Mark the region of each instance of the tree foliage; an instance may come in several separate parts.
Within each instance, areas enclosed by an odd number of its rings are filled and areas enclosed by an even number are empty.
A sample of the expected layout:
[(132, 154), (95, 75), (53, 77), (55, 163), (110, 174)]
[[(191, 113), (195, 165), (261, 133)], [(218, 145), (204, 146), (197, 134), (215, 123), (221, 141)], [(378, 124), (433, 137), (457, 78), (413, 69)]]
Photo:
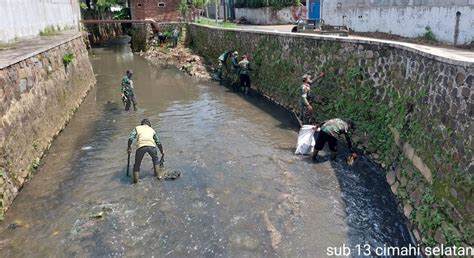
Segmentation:
[(271, 7), (275, 9), (281, 9), (285, 7), (294, 6), (296, 6), (300, 4), (300, 0), (236, 0), (235, 5), (236, 8), (254, 8)]

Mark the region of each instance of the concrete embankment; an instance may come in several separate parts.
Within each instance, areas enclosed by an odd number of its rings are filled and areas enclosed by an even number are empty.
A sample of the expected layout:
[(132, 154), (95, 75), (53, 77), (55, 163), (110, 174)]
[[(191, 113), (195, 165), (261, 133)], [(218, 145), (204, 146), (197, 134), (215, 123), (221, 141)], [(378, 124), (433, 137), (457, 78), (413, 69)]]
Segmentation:
[(192, 24), (188, 28), (188, 41), (191, 47), (211, 65), (217, 67), (217, 58), (225, 49), (237, 49), (240, 54), (249, 54), (254, 70), (251, 75), (252, 86), (290, 109), (298, 110), (298, 95), (301, 76), (308, 71), (313, 73), (326, 72), (326, 77), (312, 89), (317, 97), (314, 106), (316, 120), (321, 121), (331, 117), (353, 118), (359, 126), (354, 136), (358, 147), (365, 151), (387, 171), (387, 180), (396, 196), (405, 215), (412, 223), (412, 233), (419, 243), (431, 246), (436, 244), (463, 245), (473, 245), (472, 215), (474, 211), (474, 202), (472, 192), (472, 175), (474, 168), (472, 157), (474, 150), (473, 128), (474, 96), (472, 89), (474, 74), (474, 61), (466, 58), (433, 55), (407, 43), (396, 43), (377, 40), (346, 39), (333, 37), (245, 30), (214, 28)]
[(0, 98), (2, 102), (0, 109), (0, 144), (1, 148), (0, 165), (0, 190), (1, 200), (0, 211), (1, 215), (7, 209), (26, 181), (33, 176), (35, 169), (39, 166), (40, 159), (50, 145), (55, 136), (62, 130), (95, 83), (95, 78), (83, 39), (82, 34), (76, 31), (66, 31), (60, 35), (27, 40), (13, 45), (11, 49), (1, 50), (0, 67)]

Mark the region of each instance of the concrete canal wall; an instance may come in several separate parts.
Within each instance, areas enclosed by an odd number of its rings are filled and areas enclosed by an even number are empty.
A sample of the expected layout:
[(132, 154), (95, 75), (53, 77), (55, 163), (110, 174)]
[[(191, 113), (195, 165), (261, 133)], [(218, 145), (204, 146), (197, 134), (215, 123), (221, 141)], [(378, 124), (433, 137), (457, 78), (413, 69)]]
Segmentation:
[(249, 53), (254, 70), (251, 75), (253, 87), (290, 109), (298, 110), (298, 95), (301, 77), (307, 70), (317, 74), (323, 71), (328, 75), (313, 90), (317, 100), (314, 106), (316, 121), (335, 117), (353, 118), (359, 126), (354, 136), (358, 148), (363, 149), (387, 171), (387, 181), (400, 203), (400, 207), (411, 222), (411, 229), (418, 242), (431, 246), (440, 243), (463, 245), (473, 244), (472, 215), (474, 211), (472, 176), (474, 169), (473, 155), (474, 149), (473, 131), (474, 95), (473, 91), (474, 67), (473, 62), (463, 58), (451, 59), (427, 53), (403, 43), (349, 39), (345, 38), (308, 36), (299, 34), (248, 31), (235, 29), (221, 29), (191, 24), (187, 40), (192, 48), (212, 65), (217, 66), (217, 57), (226, 49), (236, 49), (241, 54)]
[(0, 17), (0, 42), (17, 41), (23, 38), (31, 38), (49, 30), (61, 30), (79, 27), (80, 13), (79, 1), (63, 0), (34, 1), (26, 0), (1, 0)]
[[(40, 158), (49, 147), (54, 137), (62, 130), (95, 82), (95, 78), (85, 45), (81, 34), (77, 31), (61, 36), (56, 42), (40, 44), (40, 39), (17, 46), (11, 51), (3, 50), (0, 65), (0, 99), (2, 104), (0, 110), (0, 216), (6, 210), (28, 178), (32, 177), (34, 170), (38, 167)], [(25, 52), (19, 56), (14, 54)], [(8, 53), (13, 55), (8, 59)], [(42, 39), (47, 41), (52, 39)]]

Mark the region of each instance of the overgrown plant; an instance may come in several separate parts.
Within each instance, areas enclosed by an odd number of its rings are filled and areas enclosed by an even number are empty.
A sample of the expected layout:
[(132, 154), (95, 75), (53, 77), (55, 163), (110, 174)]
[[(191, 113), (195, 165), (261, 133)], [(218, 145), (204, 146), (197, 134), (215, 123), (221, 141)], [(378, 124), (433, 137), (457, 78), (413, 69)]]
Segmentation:
[(63, 59), (63, 63), (66, 67), (73, 61), (75, 57), (73, 53), (66, 53), (65, 55), (64, 53)]
[(268, 7), (272, 7), (272, 9), (279, 10), (283, 8), (292, 6), (296, 6), (301, 3), (297, 0), (237, 0), (235, 4), (236, 8), (257, 8)]
[(430, 26), (428, 26), (424, 29), (427, 31), (423, 34), (423, 38), (428, 41), (433, 42), (437, 42), (437, 39), (435, 35)]

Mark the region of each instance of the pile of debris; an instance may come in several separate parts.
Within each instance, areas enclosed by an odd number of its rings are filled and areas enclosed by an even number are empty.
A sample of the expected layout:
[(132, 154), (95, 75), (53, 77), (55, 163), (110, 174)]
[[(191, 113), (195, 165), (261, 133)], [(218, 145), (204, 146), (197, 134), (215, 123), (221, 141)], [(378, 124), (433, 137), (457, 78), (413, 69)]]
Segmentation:
[(186, 48), (179, 44), (176, 48), (168, 48), (165, 46), (155, 46), (151, 47), (146, 53), (142, 53), (144, 57), (153, 63), (158, 64), (172, 65), (177, 67), (177, 68), (190, 75), (199, 79), (210, 80), (211, 78), (207, 70), (200, 57), (192, 54), (190, 50)]

